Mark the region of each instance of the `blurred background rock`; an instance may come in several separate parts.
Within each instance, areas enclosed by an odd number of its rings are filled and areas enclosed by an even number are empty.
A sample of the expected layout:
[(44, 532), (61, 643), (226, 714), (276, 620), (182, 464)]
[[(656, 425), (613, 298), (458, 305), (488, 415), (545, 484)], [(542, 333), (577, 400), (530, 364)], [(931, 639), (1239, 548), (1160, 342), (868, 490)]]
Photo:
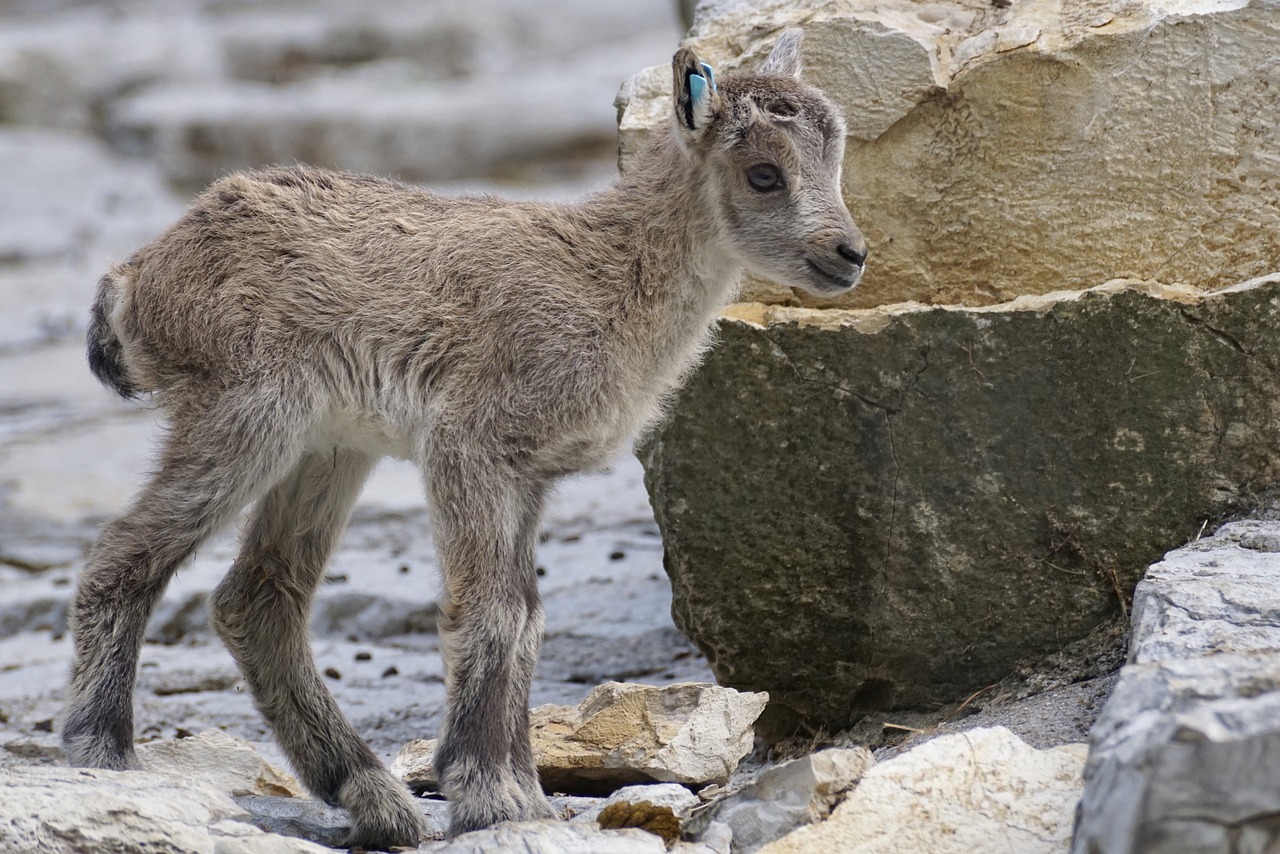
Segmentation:
[(434, 185), (547, 197), (572, 195), (612, 178), (616, 135), (613, 99), (622, 80), (638, 68), (666, 61), (681, 32), (676, 5), (668, 0), (602, 3), (585, 0), (530, 4), (509, 0), (379, 0), (375, 2), (214, 0), (121, 0), (114, 2), (12, 0), (0, 4), (0, 289), (6, 307), (0, 320), (0, 349), (75, 333), (97, 274), (165, 226), (197, 189), (229, 170), (295, 161), (376, 173)]

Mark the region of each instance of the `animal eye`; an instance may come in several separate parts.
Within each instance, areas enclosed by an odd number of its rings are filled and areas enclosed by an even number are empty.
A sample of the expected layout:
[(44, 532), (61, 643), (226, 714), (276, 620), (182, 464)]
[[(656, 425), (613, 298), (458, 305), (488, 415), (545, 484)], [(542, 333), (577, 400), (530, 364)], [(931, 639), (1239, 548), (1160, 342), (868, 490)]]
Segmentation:
[(747, 170), (746, 175), (748, 182), (753, 189), (759, 192), (768, 192), (778, 189), (782, 183), (781, 174), (777, 167), (770, 164), (757, 164)]

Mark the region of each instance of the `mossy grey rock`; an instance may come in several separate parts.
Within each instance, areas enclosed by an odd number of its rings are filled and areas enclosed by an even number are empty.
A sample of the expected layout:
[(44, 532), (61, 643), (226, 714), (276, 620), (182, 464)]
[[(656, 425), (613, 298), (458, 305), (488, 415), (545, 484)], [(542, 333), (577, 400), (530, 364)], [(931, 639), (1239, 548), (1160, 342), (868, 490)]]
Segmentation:
[(1087, 292), (1031, 297), (985, 309), (898, 307), (843, 312), (742, 305), (721, 323), (719, 344), (679, 396), (672, 416), (642, 450), (650, 494), (664, 538), (676, 622), (705, 652), (720, 682), (741, 690), (768, 691), (772, 699), (761, 724), (776, 728), (798, 719), (840, 727), (864, 711), (956, 701), (1005, 677), (1018, 660), (1052, 653), (1118, 615), (1146, 565), (1227, 515), (1244, 511), (1280, 474), (1280, 274), (1209, 295), (1151, 284), (1114, 283)]

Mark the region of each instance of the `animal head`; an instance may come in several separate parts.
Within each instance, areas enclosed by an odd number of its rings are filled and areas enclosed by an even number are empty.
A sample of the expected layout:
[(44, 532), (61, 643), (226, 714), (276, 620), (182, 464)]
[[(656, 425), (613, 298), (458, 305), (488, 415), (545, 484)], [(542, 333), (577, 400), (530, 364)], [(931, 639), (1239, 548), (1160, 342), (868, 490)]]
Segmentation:
[(675, 134), (681, 150), (700, 173), (699, 189), (723, 230), (722, 237), (752, 273), (823, 296), (837, 295), (853, 288), (861, 277), (868, 248), (844, 203), (840, 187), (846, 130), (838, 111), (819, 90), (799, 80), (801, 29), (785, 30), (756, 76), (727, 77), (717, 84), (712, 70), (686, 46), (673, 57)]

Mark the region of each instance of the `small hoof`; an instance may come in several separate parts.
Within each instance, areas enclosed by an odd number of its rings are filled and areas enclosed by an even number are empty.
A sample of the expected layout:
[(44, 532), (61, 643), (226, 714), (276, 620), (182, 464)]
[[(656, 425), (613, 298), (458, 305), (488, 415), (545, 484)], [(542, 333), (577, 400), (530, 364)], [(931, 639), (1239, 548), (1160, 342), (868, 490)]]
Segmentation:
[(426, 822), (415, 798), (403, 785), (383, 769), (379, 768), (374, 772), (362, 775), (353, 775), (342, 788), (340, 799), (350, 814), (352, 821), (352, 829), (343, 843), (346, 847), (385, 850), (397, 847), (416, 848), (425, 839), (427, 832)]
[(518, 805), (511, 799), (503, 798), (487, 804), (483, 798), (460, 799), (451, 803), (449, 834), (450, 838), (473, 831), (486, 829), (506, 821), (522, 821), (555, 820), (561, 818), (540, 790), (536, 795), (522, 796)]

